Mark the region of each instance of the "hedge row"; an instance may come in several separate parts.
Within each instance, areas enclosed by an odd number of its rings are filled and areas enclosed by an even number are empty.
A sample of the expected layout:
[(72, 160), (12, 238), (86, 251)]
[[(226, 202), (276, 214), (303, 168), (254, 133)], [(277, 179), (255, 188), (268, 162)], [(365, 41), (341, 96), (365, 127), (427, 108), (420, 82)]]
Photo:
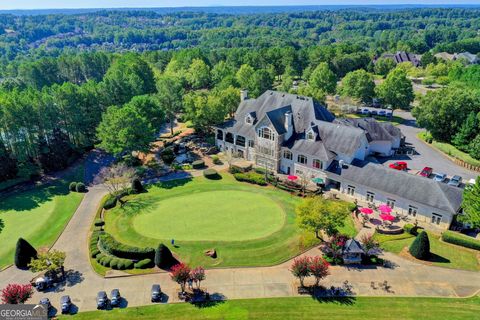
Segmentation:
[(143, 259), (145, 260), (141, 260), (134, 264), (134, 268), (137, 269), (141, 269), (150, 268), (154, 266), (154, 264), (152, 260), (150, 259)]
[(98, 241), (99, 237), (102, 232), (100, 231), (94, 231), (90, 239), (90, 255), (92, 258), (96, 258), (99, 253), (100, 255), (100, 251), (98, 247)]
[(480, 241), (466, 235), (451, 231), (445, 231), (442, 235), (442, 240), (446, 242), (473, 249), (476, 250), (480, 250)]
[(96, 256), (96, 261), (103, 266), (118, 270), (123, 270), (130, 269), (134, 268), (134, 263), (132, 260), (119, 258), (101, 253)]
[(111, 235), (107, 233), (102, 233), (99, 238), (99, 245), (107, 252), (112, 255), (120, 258), (138, 260), (150, 259), (153, 260), (155, 255), (155, 249), (151, 248), (142, 248), (126, 245), (119, 242), (114, 239)]
[(234, 176), (237, 181), (241, 181), (259, 185), (263, 186), (268, 185), (266, 184), (264, 176), (255, 172), (251, 172), (241, 173), (234, 173)]

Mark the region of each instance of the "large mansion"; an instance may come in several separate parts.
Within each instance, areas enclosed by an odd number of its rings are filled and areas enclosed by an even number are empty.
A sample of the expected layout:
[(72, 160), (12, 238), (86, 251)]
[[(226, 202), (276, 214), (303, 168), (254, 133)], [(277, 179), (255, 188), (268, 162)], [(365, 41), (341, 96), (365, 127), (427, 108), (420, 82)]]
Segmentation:
[(373, 203), (388, 203), (396, 211), (414, 216), (417, 220), (447, 228), (460, 209), (462, 194), (461, 189), (403, 172), (390, 169), (378, 164), (369, 163), (365, 160), (369, 155), (382, 156), (391, 156), (400, 145), (403, 138), (401, 131), (389, 122), (379, 122), (372, 118), (346, 119), (338, 119), (322, 105), (308, 97), (268, 90), (256, 99), (249, 99), (246, 91), (242, 91), (241, 101), (233, 119), (215, 127), (217, 148), (225, 152), (232, 152), (235, 156), (252, 162), (257, 166), (270, 169), (274, 172), (311, 178), (320, 178), (327, 184), (331, 184), (350, 197)]

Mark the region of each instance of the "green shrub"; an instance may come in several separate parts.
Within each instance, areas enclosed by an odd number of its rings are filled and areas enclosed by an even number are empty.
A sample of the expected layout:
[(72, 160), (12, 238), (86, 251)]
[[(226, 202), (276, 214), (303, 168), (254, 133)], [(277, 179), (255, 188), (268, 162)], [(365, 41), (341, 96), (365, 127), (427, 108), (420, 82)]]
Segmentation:
[(162, 152), (161, 157), (162, 161), (163, 160), (165, 164), (169, 165), (172, 164), (175, 158), (175, 155), (172, 149), (171, 148), (167, 148)]
[(403, 229), (405, 232), (416, 236), (417, 234), (418, 236), (418, 228), (412, 224), (405, 224), (403, 228)]
[(476, 250), (480, 250), (480, 241), (466, 235), (459, 233), (451, 231), (445, 231), (442, 235), (442, 240), (446, 242), (469, 248)]
[(127, 245), (119, 242), (114, 239), (109, 233), (104, 233), (99, 236), (99, 245), (107, 252), (112, 255), (120, 258), (129, 259), (140, 260), (147, 259), (153, 259), (155, 255), (155, 250), (152, 248), (141, 248)]
[(115, 207), (117, 203), (117, 198), (113, 196), (110, 196), (105, 202), (103, 206), (104, 209), (107, 210), (111, 209)]
[(125, 269), (133, 269), (134, 267), (134, 262), (130, 260), (124, 259), (123, 258), (124, 262)]
[(101, 253), (97, 254), (95, 258), (98, 263), (100, 263), (100, 262), (105, 256), (105, 254), (100, 252)]
[(216, 155), (212, 155), (211, 159), (212, 159), (213, 164), (218, 165), (222, 164), (222, 162), (218, 156)]
[(217, 180), (221, 178), (221, 175), (214, 169), (207, 169), (203, 171), (203, 174), (205, 178), (213, 180)]
[(94, 225), (98, 227), (104, 226), (105, 224), (105, 222), (104, 221), (100, 219), (96, 219)]
[(205, 167), (205, 162), (202, 160), (197, 160), (193, 162), (192, 163), (192, 168), (195, 169), (200, 169)]
[(234, 176), (237, 181), (241, 181), (259, 185), (263, 186), (268, 185), (266, 184), (264, 176), (255, 172), (249, 171), (251, 172), (241, 173), (235, 173)]
[(86, 192), (86, 187), (84, 183), (80, 182), (79, 181), (76, 185), (76, 191), (80, 193), (82, 193)]
[(141, 179), (136, 178), (132, 180), (131, 189), (133, 192), (134, 193), (139, 194), (137, 193), (142, 193), (144, 190), (144, 188), (140, 180)]
[(229, 169), (229, 171), (231, 174), (242, 173), (245, 171), (241, 169), (241, 168), (234, 165), (231, 165)]
[(100, 253), (99, 249), (95, 247), (96, 248), (90, 248), (90, 252), (91, 252), (90, 254), (91, 258), (96, 258), (99, 253), (100, 255)]
[(425, 260), (429, 258), (430, 254), (430, 245), (428, 235), (425, 231), (423, 231), (418, 235), (417, 235), (415, 239), (410, 246), (409, 251), (411, 255), (418, 259)]
[(155, 265), (159, 267), (160, 268), (168, 268), (174, 264), (175, 260), (169, 248), (163, 244), (159, 244), (155, 252), (155, 256), (154, 261)]
[(118, 269), (118, 266), (120, 259), (115, 257), (114, 259), (113, 257), (110, 263), (110, 268), (114, 269)]
[(150, 268), (154, 265), (151, 259), (143, 259), (145, 260), (141, 260), (134, 264), (134, 268), (137, 269), (141, 269)]
[(24, 239), (23, 238), (19, 238), (16, 245), (16, 249), (14, 259), (14, 263), (17, 268), (27, 268), (32, 258), (37, 258), (37, 252), (35, 248), (28, 242)]
[(73, 192), (77, 191), (76, 190), (77, 184), (76, 182), (71, 182), (69, 185), (69, 190)]

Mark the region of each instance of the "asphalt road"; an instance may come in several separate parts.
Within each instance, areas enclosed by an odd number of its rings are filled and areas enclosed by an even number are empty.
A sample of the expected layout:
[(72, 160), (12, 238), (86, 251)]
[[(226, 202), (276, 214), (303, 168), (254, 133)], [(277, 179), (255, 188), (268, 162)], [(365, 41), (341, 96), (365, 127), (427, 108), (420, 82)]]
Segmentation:
[(432, 167), (434, 173), (440, 172), (446, 174), (449, 178), (455, 175), (460, 175), (463, 179), (464, 183), (470, 179), (475, 178), (479, 175), (477, 172), (471, 171), (454, 163), (443, 154), (417, 138), (417, 134), (423, 129), (417, 127), (415, 119), (410, 112), (402, 111), (395, 111), (394, 114), (407, 120), (398, 126), (406, 138), (406, 142), (410, 144), (415, 148), (416, 154), (412, 155), (398, 156), (381, 161), (386, 165), (399, 160), (406, 161), (411, 172), (414, 173), (421, 170), (425, 167)]

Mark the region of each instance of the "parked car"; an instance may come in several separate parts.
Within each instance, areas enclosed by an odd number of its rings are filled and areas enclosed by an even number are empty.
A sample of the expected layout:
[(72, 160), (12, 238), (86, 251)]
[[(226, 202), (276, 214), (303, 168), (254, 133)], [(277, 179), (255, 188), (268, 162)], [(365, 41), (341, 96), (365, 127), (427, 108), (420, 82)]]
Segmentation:
[(379, 115), (377, 116), (386, 116), (386, 111), (384, 110), (379, 110), (377, 114)]
[(44, 306), (47, 310), (47, 311), (51, 309), (51, 307), (52, 307), (49, 299), (47, 298), (42, 298), (39, 302), (40, 305)]
[(113, 289), (111, 292), (111, 303), (112, 307), (114, 307), (120, 305), (121, 300), (121, 296), (119, 290), (117, 289)]
[(62, 296), (60, 300), (61, 310), (62, 314), (69, 313), (72, 303), (70, 297), (67, 295), (63, 296)]
[(371, 115), (377, 115), (377, 111), (376, 110), (372, 110), (370, 111)]
[(448, 183), (448, 185), (454, 186), (456, 187), (460, 186), (460, 185), (462, 181), (462, 177), (461, 177), (457, 175), (456, 175), (452, 177)]
[(406, 162), (400, 161), (393, 163), (389, 165), (389, 167), (396, 170), (400, 170), (404, 171), (407, 170), (408, 167)]
[(446, 176), (447, 177), (445, 173), (436, 173), (435, 177), (433, 179), (438, 182), (444, 182), (446, 180)]
[(97, 300), (97, 309), (104, 309), (106, 308), (108, 303), (108, 299), (107, 295), (105, 291), (99, 291), (97, 295), (96, 302)]
[(423, 177), (427, 177), (427, 178), (432, 174), (433, 170), (431, 167), (424, 167), (420, 173), (418, 174)]
[(159, 284), (154, 284), (153, 286), (152, 284), (151, 295), (151, 302), (157, 302), (161, 301), (162, 294), (161, 289)]
[(362, 114), (366, 115), (370, 114), (370, 110), (368, 109), (363, 109), (362, 112)]

